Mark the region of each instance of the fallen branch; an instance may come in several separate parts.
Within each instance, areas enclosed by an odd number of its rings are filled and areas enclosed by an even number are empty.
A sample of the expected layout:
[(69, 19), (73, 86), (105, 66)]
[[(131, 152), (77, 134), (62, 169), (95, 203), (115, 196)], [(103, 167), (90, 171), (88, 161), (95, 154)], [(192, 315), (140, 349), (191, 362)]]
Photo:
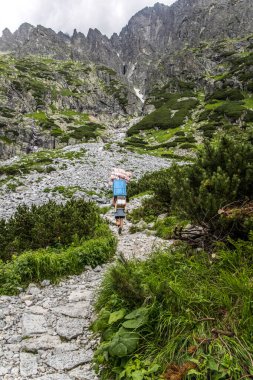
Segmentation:
[(211, 331), (213, 335), (217, 336), (222, 335), (228, 336), (231, 337), (235, 336), (234, 332), (221, 330), (216, 329), (212, 329)]

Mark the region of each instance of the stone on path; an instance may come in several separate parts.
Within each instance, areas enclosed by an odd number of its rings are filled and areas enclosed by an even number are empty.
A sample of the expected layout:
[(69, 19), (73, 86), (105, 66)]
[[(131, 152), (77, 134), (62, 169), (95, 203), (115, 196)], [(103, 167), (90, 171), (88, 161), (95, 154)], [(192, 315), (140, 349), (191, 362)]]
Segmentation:
[(8, 368), (4, 367), (0, 365), (0, 376), (3, 376), (7, 374), (8, 372)]
[(37, 373), (37, 359), (36, 355), (29, 353), (21, 352), (20, 355), (20, 372), (21, 376), (27, 377), (38, 374)]
[(61, 316), (57, 322), (56, 331), (59, 336), (68, 340), (70, 340), (82, 334), (84, 329), (84, 327), (89, 325), (89, 320), (87, 325), (85, 322), (85, 320), (76, 318), (71, 318), (63, 316), (62, 318)]
[(69, 370), (74, 368), (78, 366), (79, 365), (84, 364), (90, 361), (92, 357), (93, 352), (91, 350), (85, 351), (86, 350), (81, 350), (79, 351), (75, 351), (60, 353), (56, 355), (53, 355), (46, 360), (46, 364), (51, 367), (59, 371), (60, 370)]
[(90, 377), (87, 377), (87, 372), (89, 372), (89, 368), (86, 368), (85, 364), (84, 366), (80, 366), (70, 371), (69, 374), (71, 377), (71, 379), (78, 380), (98, 380), (98, 377), (91, 373), (90, 372)]
[(48, 374), (50, 375), (45, 375), (41, 377), (37, 377), (36, 380), (72, 380), (68, 375), (62, 374)]
[(46, 333), (47, 331), (47, 324), (45, 318), (41, 315), (29, 314), (25, 313), (23, 316), (22, 321), (22, 333), (23, 337), (25, 337), (37, 334)]
[(39, 350), (46, 350), (53, 349), (60, 345), (61, 341), (59, 337), (57, 336), (45, 335), (43, 335), (39, 337), (35, 337), (28, 339), (24, 339), (22, 342), (22, 349), (26, 351), (32, 352), (36, 352)]
[(92, 299), (92, 296), (93, 292), (89, 290), (75, 290), (77, 291), (73, 291), (69, 296), (69, 301), (71, 302), (86, 301)]
[(59, 306), (51, 309), (55, 313), (61, 314), (74, 318), (85, 318), (87, 315), (89, 311), (90, 306), (90, 302), (78, 302), (74, 303), (69, 303), (63, 306)]

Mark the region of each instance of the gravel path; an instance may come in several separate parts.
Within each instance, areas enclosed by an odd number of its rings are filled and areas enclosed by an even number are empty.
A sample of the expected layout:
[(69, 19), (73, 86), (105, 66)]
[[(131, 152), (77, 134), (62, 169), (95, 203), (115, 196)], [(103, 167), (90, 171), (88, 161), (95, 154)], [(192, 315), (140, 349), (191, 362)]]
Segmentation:
[[(78, 187), (75, 196), (94, 200), (101, 204), (108, 203), (109, 199), (107, 194), (111, 191), (108, 181), (113, 167), (120, 167), (133, 172), (134, 178), (138, 178), (148, 171), (154, 171), (162, 168), (166, 168), (172, 165), (170, 161), (162, 158), (145, 155), (139, 155), (128, 151), (124, 151), (116, 145), (112, 150), (107, 150), (105, 144), (101, 143), (91, 143), (89, 144), (81, 144), (74, 146), (69, 146), (61, 150), (63, 153), (72, 152), (79, 152), (85, 150), (82, 157), (78, 159), (70, 160), (63, 158), (58, 158), (54, 160), (55, 171), (49, 174), (33, 172), (27, 175), (20, 175), (18, 179), (19, 186), (13, 191), (9, 190), (8, 184), (3, 184), (0, 188), (0, 213), (1, 217), (6, 218), (10, 217), (19, 204), (41, 204), (46, 202), (51, 199), (58, 201), (65, 199), (58, 192), (49, 192), (58, 186), (71, 187)], [(7, 160), (10, 165), (15, 160)], [(17, 179), (11, 181), (17, 184)]]

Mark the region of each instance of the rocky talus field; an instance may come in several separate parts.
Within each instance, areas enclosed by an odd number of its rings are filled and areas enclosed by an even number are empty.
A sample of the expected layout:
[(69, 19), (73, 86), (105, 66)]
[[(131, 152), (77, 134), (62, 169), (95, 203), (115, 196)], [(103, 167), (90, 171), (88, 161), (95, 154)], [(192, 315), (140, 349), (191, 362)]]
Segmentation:
[[(68, 277), (55, 286), (46, 279), (38, 284), (31, 284), (17, 296), (0, 296), (0, 379), (7, 380), (24, 380), (28, 379), (49, 380), (89, 380), (97, 378), (92, 369), (92, 363), (93, 351), (97, 343), (97, 337), (88, 329), (94, 317), (93, 305), (97, 292), (105, 271), (113, 262), (94, 268), (86, 267), (81, 275)], [(58, 157), (54, 158), (51, 164), (55, 170), (50, 173), (39, 173), (34, 170), (28, 174), (2, 179), (0, 204), (2, 217), (9, 218), (20, 203), (39, 204), (52, 199), (62, 203), (70, 196), (93, 200), (102, 206), (110, 206), (110, 188), (108, 180), (111, 169), (115, 166), (121, 166), (132, 171), (137, 179), (146, 171), (169, 167), (171, 163), (167, 160), (143, 155), (139, 155), (117, 149), (107, 150), (103, 143), (91, 143), (66, 148), (58, 151)], [(129, 228), (131, 224), (128, 220), (122, 234), (118, 239), (117, 256), (122, 255), (127, 259), (134, 258), (145, 259), (151, 251), (158, 247), (170, 245), (170, 241), (165, 241), (153, 235), (151, 230), (129, 234)], [(113, 232), (118, 235), (114, 222), (113, 210), (111, 207), (104, 216), (108, 221)], [(129, 202), (128, 211), (139, 206), (141, 200), (137, 198)], [(17, 157), (5, 162), (6, 168), (17, 164), (19, 159)]]

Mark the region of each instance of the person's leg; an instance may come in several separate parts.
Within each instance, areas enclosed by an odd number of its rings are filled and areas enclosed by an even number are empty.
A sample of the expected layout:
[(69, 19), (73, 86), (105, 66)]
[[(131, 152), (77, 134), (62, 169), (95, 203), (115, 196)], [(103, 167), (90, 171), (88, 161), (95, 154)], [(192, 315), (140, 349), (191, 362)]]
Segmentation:
[(119, 218), (118, 233), (121, 234), (123, 226), (123, 218)]

